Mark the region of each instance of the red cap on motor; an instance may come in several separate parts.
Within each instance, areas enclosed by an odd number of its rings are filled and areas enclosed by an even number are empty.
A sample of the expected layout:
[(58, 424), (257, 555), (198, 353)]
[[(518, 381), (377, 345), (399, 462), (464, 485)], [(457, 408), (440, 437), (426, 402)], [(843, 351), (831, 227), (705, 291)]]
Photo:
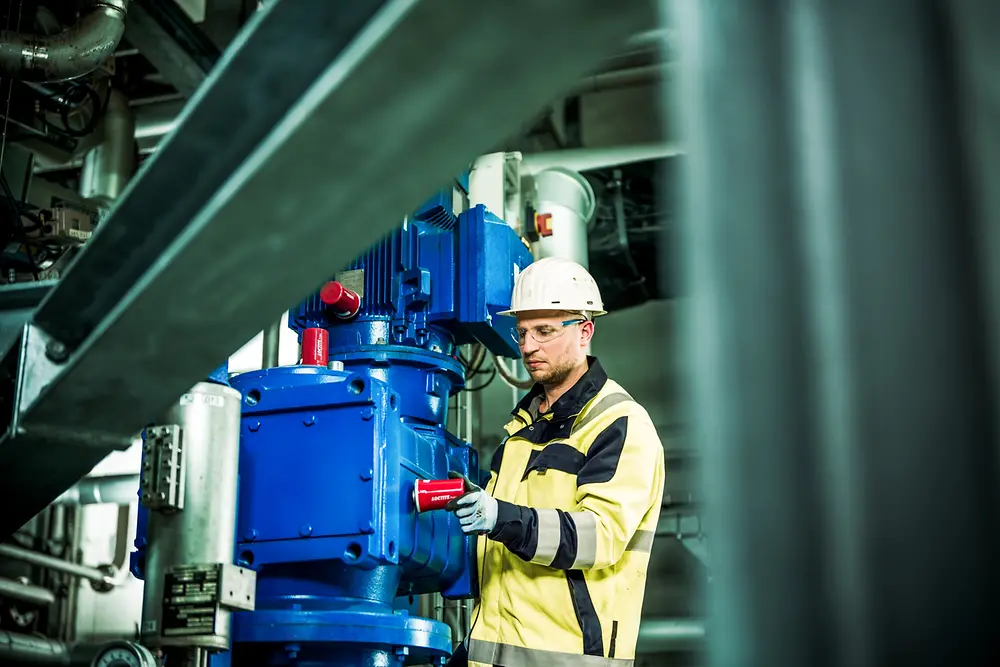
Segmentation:
[(361, 300), (359, 295), (336, 281), (330, 281), (321, 288), (319, 296), (322, 302), (331, 308), (336, 316), (345, 319), (353, 317), (359, 312)]
[(302, 333), (302, 341), (301, 348), (303, 365), (310, 365), (327, 367), (328, 363), (328, 356), (329, 334), (327, 330), (322, 328), (305, 328)]

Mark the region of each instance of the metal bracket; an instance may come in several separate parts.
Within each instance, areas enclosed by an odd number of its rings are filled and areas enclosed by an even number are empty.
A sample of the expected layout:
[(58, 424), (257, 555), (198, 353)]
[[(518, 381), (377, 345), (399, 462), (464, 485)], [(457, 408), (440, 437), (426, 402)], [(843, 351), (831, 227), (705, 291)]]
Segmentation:
[(221, 567), (218, 603), (223, 607), (233, 610), (248, 611), (253, 611), (255, 607), (256, 572), (250, 569), (231, 564), (222, 564)]
[(140, 485), (142, 504), (151, 510), (163, 512), (174, 512), (182, 510), (184, 505), (184, 467), (182, 429), (177, 425), (151, 426), (146, 429)]

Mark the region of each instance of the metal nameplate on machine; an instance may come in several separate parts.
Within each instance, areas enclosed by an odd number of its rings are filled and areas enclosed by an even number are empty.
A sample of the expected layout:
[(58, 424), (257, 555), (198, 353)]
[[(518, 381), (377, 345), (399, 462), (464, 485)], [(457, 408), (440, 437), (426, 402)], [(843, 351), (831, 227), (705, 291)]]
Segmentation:
[(253, 570), (226, 563), (212, 563), (171, 567), (165, 574), (160, 634), (164, 637), (203, 635), (217, 634), (220, 615), (223, 611), (253, 611), (255, 607), (256, 574)]

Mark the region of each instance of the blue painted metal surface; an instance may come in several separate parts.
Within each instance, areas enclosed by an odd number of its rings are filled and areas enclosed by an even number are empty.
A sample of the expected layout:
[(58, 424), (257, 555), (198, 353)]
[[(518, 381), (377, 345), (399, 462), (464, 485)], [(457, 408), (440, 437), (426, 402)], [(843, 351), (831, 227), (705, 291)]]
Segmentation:
[[(417, 662), (442, 664), (452, 649), (451, 632), (444, 624), (416, 617), (409, 596), (437, 592), (448, 598), (474, 597), (477, 585), (473, 540), (464, 537), (453, 515), (443, 511), (416, 514), (412, 494), (416, 479), (444, 479), (453, 470), (478, 478), (479, 464), (475, 451), (446, 431), (448, 397), (463, 387), (466, 373), (456, 354), (456, 345), (479, 340), (497, 355), (519, 356), (512, 320), (495, 315), (508, 306), (515, 274), (529, 264), (532, 256), (511, 228), (480, 206), (456, 216), (452, 205), (465, 194), (460, 189), (435, 195), (404, 224), (346, 268), (364, 272), (361, 309), (354, 319), (340, 320), (314, 293), (289, 314), (290, 327), (300, 333), (309, 326), (328, 329), (330, 358), (343, 363), (343, 370), (301, 365), (244, 373), (229, 380), (243, 395), (236, 562), (258, 571), (256, 611), (234, 614), (232, 665), (387, 665)], [(136, 548), (141, 548), (144, 518), (141, 514)]]
[(299, 332), (310, 326), (330, 329), (330, 352), (375, 345), (401, 345), (452, 355), (454, 345), (481, 341), (495, 354), (515, 358), (519, 356), (514, 319), (496, 315), (508, 305), (516, 273), (531, 263), (531, 253), (507, 224), (480, 205), (457, 217), (454, 227), (413, 219), (362, 255), (348, 269), (364, 270), (364, 291), (361, 312), (346, 327), (315, 294), (290, 313), (290, 327)]

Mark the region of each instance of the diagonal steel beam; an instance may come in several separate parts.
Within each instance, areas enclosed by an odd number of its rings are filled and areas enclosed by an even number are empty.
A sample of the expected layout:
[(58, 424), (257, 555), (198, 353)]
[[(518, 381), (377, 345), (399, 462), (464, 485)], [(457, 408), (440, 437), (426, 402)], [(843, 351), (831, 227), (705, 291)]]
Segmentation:
[[(392, 0), (383, 7), (201, 209), (61, 366), (32, 356), (33, 372), (55, 374), (18, 416), (18, 436), (0, 446), (0, 503), (8, 500), (0, 528), (8, 530), (26, 520), (88, 470), (91, 454), (124, 445), (139, 428), (258, 330), (394, 226), (428, 194), (466, 167), (472, 158), (514, 134), (525, 120), (561, 93), (628, 36), (656, 19), (648, 2), (608, 3), (603, 0), (511, 1), (485, 4), (454, 0)], [(191, 182), (191, 170), (182, 176), (159, 154), (132, 189), (137, 193), (145, 181), (171, 173), (180, 192)], [(148, 208), (127, 223), (149, 225), (148, 219), (171, 214), (170, 202), (161, 209)], [(32, 487), (21, 490), (5, 481), (33, 477)], [(545, 43), (544, 53), (518, 46)], [(110, 224), (126, 225), (120, 210)], [(58, 447), (59, 461), (53, 466), (52, 448)], [(269, 91), (255, 89), (262, 99)]]
[[(169, 135), (120, 199), (109, 221), (100, 228), (60, 285), (43, 303), (34, 321), (71, 349), (79, 345), (104, 319), (161, 254), (183, 232), (193, 218), (324, 71), (336, 59), (381, 6), (385, 0), (358, 0), (346, 3), (321, 0), (274, 3), (256, 14), (230, 47), (179, 117), (178, 131)], [(290, 48), (290, 36), (295, 34), (295, 48)]]
[(174, 0), (148, 0), (144, 2), (133, 2), (126, 26), (125, 38), (143, 54), (165, 79), (181, 93), (188, 97), (203, 84), (208, 73), (219, 59), (220, 51)]

